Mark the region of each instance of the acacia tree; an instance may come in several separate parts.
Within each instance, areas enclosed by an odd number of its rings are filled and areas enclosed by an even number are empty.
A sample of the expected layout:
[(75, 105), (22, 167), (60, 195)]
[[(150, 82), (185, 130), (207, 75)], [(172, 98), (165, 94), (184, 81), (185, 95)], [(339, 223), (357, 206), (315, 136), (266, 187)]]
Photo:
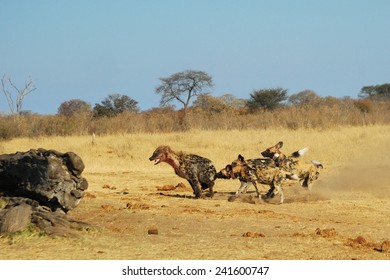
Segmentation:
[(251, 95), (250, 93), (250, 98), (247, 102), (247, 107), (251, 110), (264, 109), (268, 110), (272, 110), (280, 106), (283, 101), (287, 100), (288, 96), (287, 95), (287, 89), (279, 88), (269, 88), (271, 89), (267, 89), (255, 90)]
[(389, 100), (390, 98), (390, 83), (386, 83), (384, 84), (378, 85), (366, 86), (362, 87), (361, 91), (359, 95), (360, 98), (366, 98), (383, 100), (385, 99)]
[(117, 115), (126, 111), (138, 112), (139, 110), (138, 105), (137, 107), (138, 102), (126, 95), (115, 94), (111, 94), (102, 101), (101, 104), (95, 104), (94, 110), (94, 115), (99, 117), (102, 116), (112, 117)]
[(186, 71), (179, 72), (165, 78), (160, 78), (161, 85), (156, 88), (156, 93), (162, 95), (160, 103), (161, 106), (165, 106), (176, 100), (183, 105), (183, 118), (184, 120), (191, 100), (195, 96), (201, 95), (207, 93), (207, 90), (213, 88), (213, 82), (212, 77), (203, 71), (185, 70)]
[[(20, 89), (13, 83), (10, 77), (6, 77), (6, 75), (3, 75), (2, 80), (1, 78), (3, 92), (6, 97), (8, 105), (12, 114), (17, 114), (17, 115), (21, 114), (22, 110), (23, 101), (26, 95), (37, 89), (36, 88), (32, 80), (26, 81), (24, 87)], [(14, 92), (13, 94), (8, 88), (12, 88)], [(16, 96), (16, 100), (14, 101), (13, 95), (14, 96), (15, 95)]]

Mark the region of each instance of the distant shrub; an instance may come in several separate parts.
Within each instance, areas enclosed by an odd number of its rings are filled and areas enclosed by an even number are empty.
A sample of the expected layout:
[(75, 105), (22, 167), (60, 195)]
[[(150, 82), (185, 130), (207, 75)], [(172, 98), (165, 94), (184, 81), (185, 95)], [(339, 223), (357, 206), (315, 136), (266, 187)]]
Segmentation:
[(91, 113), (91, 106), (89, 103), (79, 99), (71, 99), (73, 100), (66, 101), (62, 103), (61, 104), (58, 109), (58, 113), (59, 115), (72, 116), (77, 114), (86, 113)]
[(360, 112), (364, 113), (368, 113), (372, 112), (372, 110), (373, 104), (371, 100), (367, 99), (360, 99), (362, 100), (358, 100), (354, 101), (354, 105)]

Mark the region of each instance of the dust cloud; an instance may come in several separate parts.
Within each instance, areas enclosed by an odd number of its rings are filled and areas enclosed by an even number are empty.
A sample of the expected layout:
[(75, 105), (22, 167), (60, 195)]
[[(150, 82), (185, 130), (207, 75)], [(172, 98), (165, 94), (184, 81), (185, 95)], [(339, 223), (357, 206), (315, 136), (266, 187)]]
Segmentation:
[(330, 197), (339, 196), (342, 192), (344, 196), (348, 194), (355, 195), (358, 193), (364, 193), (371, 194), (377, 197), (390, 197), (390, 160), (384, 161), (383, 160), (377, 161), (373, 159), (361, 158), (362, 159), (355, 160), (348, 165), (340, 168), (339, 170), (330, 172), (318, 180), (315, 184), (313, 191)]

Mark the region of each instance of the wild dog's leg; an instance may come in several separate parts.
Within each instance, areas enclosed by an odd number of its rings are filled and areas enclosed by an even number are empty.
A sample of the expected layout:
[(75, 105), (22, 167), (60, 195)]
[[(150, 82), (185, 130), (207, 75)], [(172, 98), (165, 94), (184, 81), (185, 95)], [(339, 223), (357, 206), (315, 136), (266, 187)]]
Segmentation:
[(256, 190), (257, 197), (260, 198), (261, 198), (261, 196), (258, 189), (257, 185), (255, 181), (250, 182), (253, 184)]
[(280, 203), (281, 205), (284, 201), (284, 195), (281, 184), (279, 183), (275, 184), (276, 191), (277, 190), (280, 194)]
[(275, 194), (275, 188), (277, 192), (280, 193), (280, 203), (281, 205), (284, 201), (284, 195), (283, 190), (281, 184), (276, 181), (273, 181), (270, 185), (270, 190), (267, 192), (266, 197), (267, 200), (273, 198)]
[(273, 182), (272, 182), (277, 191), (280, 193), (280, 203), (281, 205), (284, 201), (284, 195), (282, 187), (282, 184), (285, 180), (285, 175), (281, 172), (280, 171), (276, 173)]
[(301, 180), (301, 186), (305, 188), (308, 188), (310, 191), (309, 184), (309, 174), (310, 173), (307, 172), (303, 173)]
[(248, 181), (246, 184), (244, 191), (244, 193), (248, 193), (247, 192), (250, 187), (252, 183), (251, 181)]
[(245, 191), (247, 187), (247, 182), (242, 180), (240, 180), (240, 186), (236, 192), (235, 194), (237, 195), (241, 193), (244, 193), (244, 191), (247, 192)]
[(275, 188), (271, 183), (270, 188), (266, 194), (265, 197), (266, 195), (266, 199), (269, 199), (273, 197), (274, 196), (274, 192)]

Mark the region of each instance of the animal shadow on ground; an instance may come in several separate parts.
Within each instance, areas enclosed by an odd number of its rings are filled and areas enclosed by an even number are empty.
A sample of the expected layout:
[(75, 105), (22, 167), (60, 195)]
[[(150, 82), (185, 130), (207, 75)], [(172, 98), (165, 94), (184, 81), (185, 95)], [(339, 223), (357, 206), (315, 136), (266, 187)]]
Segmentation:
[[(232, 192), (215, 192), (214, 190), (214, 196), (211, 198), (209, 193), (207, 192), (203, 193), (202, 198), (199, 199), (204, 199), (223, 200), (227, 200), (229, 195), (235, 194)], [(198, 199), (191, 194), (184, 194), (174, 193), (162, 192), (157, 193), (162, 196), (176, 198), (189, 199), (193, 200)]]

